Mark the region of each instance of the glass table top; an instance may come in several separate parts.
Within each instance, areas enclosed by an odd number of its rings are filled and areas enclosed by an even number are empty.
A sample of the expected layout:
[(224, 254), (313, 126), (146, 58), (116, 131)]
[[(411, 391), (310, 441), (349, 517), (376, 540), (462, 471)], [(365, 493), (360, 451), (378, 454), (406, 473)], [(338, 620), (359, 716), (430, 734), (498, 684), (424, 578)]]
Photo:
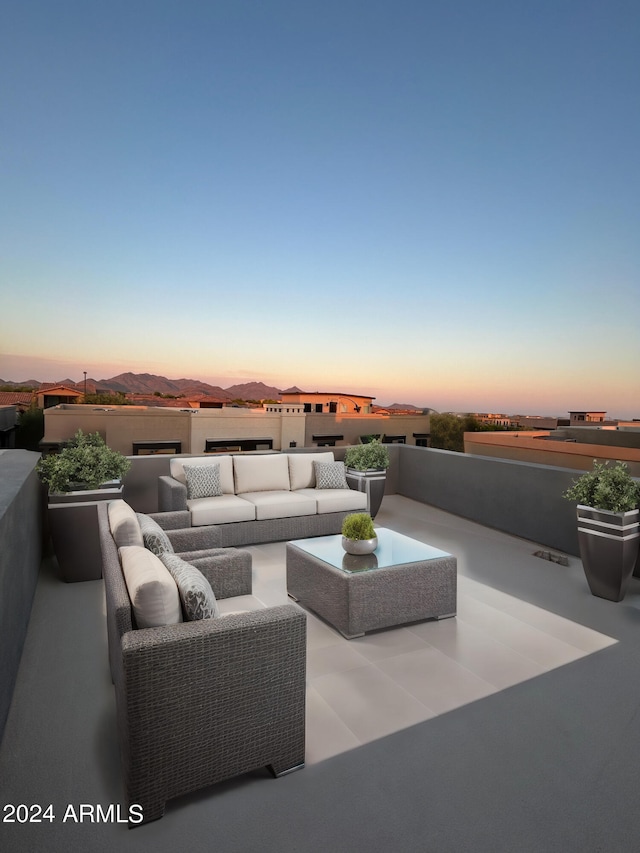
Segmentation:
[(359, 556), (347, 554), (342, 547), (342, 538), (341, 534), (296, 540), (289, 543), (338, 569), (350, 573), (369, 571), (414, 562), (418, 562), (452, 556), (441, 550), (385, 528), (375, 528), (378, 539), (378, 546), (372, 554)]

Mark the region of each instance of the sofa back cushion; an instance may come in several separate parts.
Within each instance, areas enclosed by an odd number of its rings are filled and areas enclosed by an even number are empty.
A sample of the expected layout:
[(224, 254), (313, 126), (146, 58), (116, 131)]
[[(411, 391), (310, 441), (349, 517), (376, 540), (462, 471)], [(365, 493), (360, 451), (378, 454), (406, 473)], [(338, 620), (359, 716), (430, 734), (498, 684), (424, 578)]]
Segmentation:
[(201, 457), (192, 457), (172, 458), (170, 461), (170, 473), (172, 477), (186, 486), (187, 482), (184, 470), (184, 465), (194, 465), (198, 466), (209, 465), (219, 465), (220, 481), (220, 486), (223, 494), (234, 494), (234, 477), (232, 457), (228, 455), (218, 454)]
[(233, 457), (236, 493), (281, 490), (290, 490), (288, 458), (285, 454), (267, 454), (265, 455), (257, 455), (237, 456)]
[(170, 573), (157, 556), (143, 547), (135, 546), (123, 546), (119, 551), (122, 568), (136, 622), (138, 628), (154, 627), (182, 623), (182, 613), (177, 585)]
[(316, 486), (314, 466), (314, 461), (325, 463), (330, 463), (334, 462), (334, 454), (330, 451), (325, 452), (291, 454), (287, 454), (288, 460), (291, 489), (294, 490), (306, 488), (313, 488)]
[(144, 543), (138, 520), (135, 511), (123, 500), (114, 500), (109, 503), (108, 508), (108, 514), (110, 530), (117, 547), (132, 546), (136, 546), (143, 547)]

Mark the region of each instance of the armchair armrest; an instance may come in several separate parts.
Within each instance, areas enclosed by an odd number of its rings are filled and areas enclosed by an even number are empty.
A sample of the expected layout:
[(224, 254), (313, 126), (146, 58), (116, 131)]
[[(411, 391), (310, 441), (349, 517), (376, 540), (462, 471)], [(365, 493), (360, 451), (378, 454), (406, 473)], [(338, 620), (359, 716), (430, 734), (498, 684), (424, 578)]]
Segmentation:
[(168, 533), (171, 531), (179, 530), (190, 527), (190, 513), (188, 509), (185, 510), (178, 510), (154, 513), (149, 513), (149, 516), (158, 523), (160, 527)]
[[(187, 522), (179, 529), (168, 529), (161, 523), (176, 553), (208, 550), (221, 547), (219, 525), (205, 525), (198, 527), (190, 527), (190, 513), (184, 513), (188, 518)], [(170, 515), (183, 515), (183, 513), (170, 513)]]
[(242, 595), (250, 595), (252, 591), (252, 558), (250, 552), (233, 549), (213, 549), (207, 552), (200, 551), (181, 553), (180, 557), (198, 568), (208, 580), (217, 599), (222, 599)]

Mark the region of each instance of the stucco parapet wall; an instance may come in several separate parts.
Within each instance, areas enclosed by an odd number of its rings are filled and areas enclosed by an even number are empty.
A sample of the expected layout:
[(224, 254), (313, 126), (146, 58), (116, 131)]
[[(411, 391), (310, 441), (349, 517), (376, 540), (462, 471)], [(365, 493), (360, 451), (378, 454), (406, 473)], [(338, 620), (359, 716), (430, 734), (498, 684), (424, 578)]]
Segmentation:
[(617, 462), (621, 461), (627, 463), (633, 476), (640, 476), (640, 449), (560, 440), (547, 440), (550, 431), (535, 431), (537, 432), (489, 433), (468, 432), (464, 434), (465, 453), (471, 455), (494, 456), (549, 465), (587, 470), (591, 468), (594, 460)]

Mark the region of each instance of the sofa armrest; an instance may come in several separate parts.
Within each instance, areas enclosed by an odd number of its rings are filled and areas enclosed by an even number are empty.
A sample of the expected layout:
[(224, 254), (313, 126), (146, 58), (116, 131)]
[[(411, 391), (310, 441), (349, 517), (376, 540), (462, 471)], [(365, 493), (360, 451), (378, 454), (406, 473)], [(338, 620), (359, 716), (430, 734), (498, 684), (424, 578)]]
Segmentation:
[(252, 555), (247, 551), (232, 549), (213, 549), (207, 552), (200, 551), (181, 553), (180, 557), (198, 568), (209, 582), (217, 599), (229, 598), (235, 596), (252, 594)]
[(177, 510), (187, 510), (187, 489), (185, 485), (171, 476), (163, 475), (158, 478), (158, 504), (160, 512), (169, 512)]

